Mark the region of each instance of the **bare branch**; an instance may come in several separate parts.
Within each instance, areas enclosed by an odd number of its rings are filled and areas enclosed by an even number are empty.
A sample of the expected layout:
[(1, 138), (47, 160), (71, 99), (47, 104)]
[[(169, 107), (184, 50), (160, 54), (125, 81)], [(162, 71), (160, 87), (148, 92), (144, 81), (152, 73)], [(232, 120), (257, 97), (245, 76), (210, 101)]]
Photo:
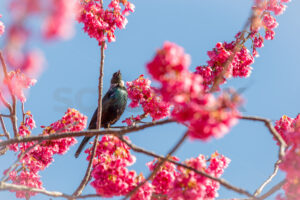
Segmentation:
[(1, 91), (0, 92), (0, 100), (2, 101), (5, 106), (5, 108), (6, 106), (11, 113), (12, 109), (11, 105), (4, 97)]
[(259, 188), (255, 191), (254, 196), (258, 196), (262, 191), (266, 185), (270, 183), (272, 180), (277, 174), (279, 169), (279, 165), (281, 162), (281, 160), (278, 160), (274, 165), (274, 170), (273, 172)]
[[(105, 41), (103, 41), (101, 47), (101, 52), (100, 71), (98, 87), (98, 107), (97, 118), (96, 129), (99, 130), (100, 130), (101, 126), (102, 108), (102, 98), (103, 82), (103, 78), (104, 60), (105, 56), (104, 53)], [(90, 179), (90, 177), (93, 165), (93, 161), (96, 154), (96, 151), (98, 143), (99, 135), (97, 135), (94, 140), (94, 141), (91, 158), (90, 159), (89, 164), (84, 177), (81, 183), (77, 189), (73, 194), (75, 196), (79, 196), (82, 192), (86, 185)], [(103, 3), (103, 2), (100, 2), (102, 7)]]
[[(102, 109), (102, 98), (103, 82), (103, 77), (104, 61), (105, 56), (104, 53), (105, 42), (103, 40), (101, 48), (101, 54), (100, 71), (98, 87), (98, 105), (97, 120), (96, 129), (100, 130), (101, 126)], [(102, 2), (101, 5), (103, 5)]]
[(277, 191), (281, 189), (281, 188), (285, 183), (286, 181), (284, 180), (280, 182), (273, 187), (267, 192), (260, 197), (259, 196), (259, 200), (263, 200), (267, 198), (273, 194)]
[(281, 159), (283, 158), (285, 154), (285, 150), (287, 146), (286, 142), (284, 140), (281, 136), (276, 130), (272, 124), (271, 120), (264, 118), (253, 116), (241, 116), (238, 118), (246, 120), (257, 121), (264, 122), (266, 127), (268, 128), (271, 133), (279, 143), (280, 145), (279, 156), (278, 154), (279, 159)]
[(23, 191), (27, 191), (39, 193), (49, 196), (54, 197), (63, 197), (67, 199), (71, 199), (72, 197), (72, 196), (64, 194), (64, 193), (53, 191), (48, 191), (44, 189), (33, 188), (25, 186), (24, 186), (13, 184), (8, 183), (4, 182), (0, 182), (0, 190), (8, 190)]
[(62, 193), (63, 192), (54, 191), (50, 191), (43, 189), (34, 188), (21, 185), (12, 184), (4, 182), (0, 182), (0, 190), (6, 190), (23, 191), (27, 191), (34, 192), (48, 196), (56, 198), (64, 198), (69, 200), (76, 199), (84, 199), (96, 197), (101, 197), (100, 195), (96, 194), (91, 194), (78, 196), (74, 196)]
[(17, 118), (16, 114), (17, 116), (16, 109), (17, 103), (16, 98), (13, 94), (12, 97), (12, 102), (13, 100), (12, 108), (11, 117), (10, 117), (12, 124), (14, 135), (14, 137), (18, 137), (18, 133), (17, 122)]
[(90, 159), (89, 164), (84, 177), (79, 186), (73, 194), (73, 196), (79, 196), (82, 192), (86, 185), (90, 179), (90, 175), (92, 170), (93, 165), (93, 161), (95, 157), (98, 143), (98, 140), (99, 136), (97, 135), (94, 140), (93, 148), (92, 150), (92, 154)]
[(24, 102), (21, 103), (22, 117), (22, 121), (24, 125), (25, 122), (25, 113), (24, 109), (25, 111), (24, 106)]
[(48, 140), (52, 140), (70, 137), (74, 137), (87, 136), (91, 137), (97, 135), (103, 135), (107, 134), (118, 135), (124, 135), (128, 133), (134, 132), (145, 129), (147, 128), (165, 124), (174, 122), (173, 120), (169, 119), (164, 119), (166, 120), (156, 121), (150, 122), (145, 124), (122, 128), (123, 129), (115, 129), (95, 130), (91, 130), (75, 132), (71, 132), (57, 133), (48, 135), (44, 135), (32, 136), (15, 138), (3, 141), (0, 142), (0, 147), (12, 144), (19, 143), (30, 142), (39, 140), (42, 141)]
[(10, 139), (10, 135), (7, 130), (3, 119), (1, 115), (0, 117), (0, 121), (4, 134), (7, 139)]
[[(16, 108), (16, 98), (13, 94), (12, 91), (13, 91), (10, 84), (8, 84), (8, 87), (11, 95), (12, 101), (13, 102), (12, 106), (6, 101), (1, 93), (0, 94), (0, 98), (1, 100), (9, 110), (10, 112), (10, 118), (11, 120), (14, 133), (14, 136), (17, 137), (18, 135), (17, 125)], [(0, 59), (5, 78), (7, 78), (8, 77), (7, 66), (6, 66), (2, 52), (0, 50)]]
[(1, 118), (2, 117), (10, 118), (12, 116), (10, 115), (4, 114), (0, 114)]
[[(232, 185), (223, 179), (217, 178), (202, 171), (197, 170), (191, 167), (173, 160), (168, 158), (166, 160), (176, 165), (190, 170), (195, 172), (196, 173), (215, 181), (219, 183), (226, 188), (240, 194), (245, 195), (252, 198), (257, 199), (256, 197), (247, 191), (245, 190)], [(165, 159), (165, 157), (158, 155), (152, 152), (146, 150), (133, 144), (126, 140), (122, 137), (119, 137), (121, 141), (122, 140), (125, 143), (134, 151), (140, 153), (159, 159)]]

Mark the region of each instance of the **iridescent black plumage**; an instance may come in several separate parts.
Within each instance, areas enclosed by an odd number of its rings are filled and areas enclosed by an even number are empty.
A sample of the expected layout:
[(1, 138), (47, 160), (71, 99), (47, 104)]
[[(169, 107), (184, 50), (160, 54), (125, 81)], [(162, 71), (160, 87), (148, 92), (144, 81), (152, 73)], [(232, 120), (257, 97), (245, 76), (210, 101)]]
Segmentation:
[[(102, 99), (102, 112), (101, 127), (106, 128), (107, 128), (111, 125), (117, 122), (123, 113), (125, 109), (127, 102), (127, 91), (122, 80), (122, 77), (120, 71), (114, 73), (112, 78), (111, 80), (111, 84), (110, 88)], [(75, 154), (76, 159), (77, 158), (91, 137), (85, 137), (82, 141)], [(98, 107), (94, 113), (89, 125), (88, 129), (96, 129), (97, 117)]]

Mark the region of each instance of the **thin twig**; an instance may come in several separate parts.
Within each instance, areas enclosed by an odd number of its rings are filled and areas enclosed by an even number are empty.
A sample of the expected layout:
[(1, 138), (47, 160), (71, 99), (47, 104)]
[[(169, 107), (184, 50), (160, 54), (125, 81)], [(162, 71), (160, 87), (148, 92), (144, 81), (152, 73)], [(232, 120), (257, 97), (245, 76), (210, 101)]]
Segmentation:
[(277, 191), (281, 189), (281, 188), (285, 183), (286, 181), (284, 180), (280, 182), (273, 187), (267, 192), (261, 196), (260, 195), (259, 200), (263, 200), (267, 198), (273, 194)]
[(0, 99), (5, 106), (5, 108), (6, 106), (11, 113), (12, 109), (11, 105), (4, 97), (1, 91), (0, 92)]
[(96, 127), (99, 131), (101, 127), (102, 107), (102, 97), (103, 81), (103, 76), (104, 60), (105, 56), (104, 54), (104, 50), (105, 42), (102, 42), (101, 51), (101, 56), (100, 67), (100, 71), (98, 87), (98, 105), (97, 122)]
[[(161, 160), (153, 170), (151, 174), (144, 180), (140, 183), (131, 191), (122, 199), (125, 200), (130, 197), (134, 195), (139, 189), (140, 188), (148, 181), (152, 179), (154, 179), (153, 178), (164, 164), (176, 150), (180, 147), (187, 137), (188, 136), (188, 132), (186, 132), (176, 144), (169, 152), (166, 157), (165, 157), (162, 159)], [(123, 139), (124, 141), (124, 138)]]
[(268, 177), (269, 178), (264, 181), (266, 182), (262, 182), (264, 183), (255, 191), (254, 196), (258, 196), (262, 191), (266, 185), (270, 183), (272, 180), (277, 174), (279, 169), (279, 165), (281, 162), (281, 160), (278, 160), (274, 165), (274, 170), (272, 174)]
[(166, 120), (156, 121), (150, 122), (145, 124), (122, 128), (123, 129), (115, 129), (95, 130), (91, 130), (75, 132), (69, 132), (59, 133), (59, 132), (54, 134), (46, 135), (31, 136), (25, 137), (14, 138), (0, 142), (0, 147), (8, 145), (17, 143), (30, 142), (40, 140), (40, 141), (60, 139), (62, 138), (73, 137), (87, 136), (91, 137), (97, 135), (103, 135), (108, 134), (117, 135), (124, 135), (128, 133), (134, 132), (145, 129), (147, 128), (165, 124), (175, 122), (171, 119), (164, 119)]
[(1, 118), (2, 117), (10, 118), (12, 116), (10, 115), (4, 114), (0, 114)]
[(18, 137), (17, 119), (17, 118), (16, 114), (17, 115), (16, 111), (17, 103), (16, 98), (13, 94), (12, 96), (12, 110), (10, 119), (11, 119), (13, 130), (15, 138), (16, 137)]
[(21, 103), (22, 117), (22, 121), (24, 125), (25, 122), (25, 113), (24, 109), (25, 111), (24, 106), (24, 102)]
[[(103, 78), (104, 58), (105, 58), (104, 51), (105, 43), (103, 40), (101, 47), (101, 52), (100, 71), (98, 87), (98, 107), (97, 118), (96, 129), (99, 130), (100, 130), (101, 126), (102, 108), (102, 96), (103, 82)], [(98, 143), (99, 136), (97, 135), (95, 138), (93, 146), (92, 154), (90, 159), (89, 164), (84, 177), (81, 183), (73, 195), (76, 196), (82, 195), (81, 194), (86, 185), (90, 179), (90, 177), (93, 165), (93, 161), (96, 154), (96, 151)], [(101, 6), (103, 5), (101, 1)]]
[(86, 195), (76, 196), (65, 194), (61, 192), (55, 191), (50, 191), (43, 189), (34, 188), (21, 185), (12, 184), (4, 182), (0, 182), (0, 190), (4, 190), (23, 191), (27, 191), (39, 193), (48, 196), (56, 198), (64, 198), (68, 200), (75, 199), (84, 199), (97, 197), (101, 197), (100, 195), (96, 194), (90, 194)]
[[(174, 159), (166, 158), (167, 161), (176, 165), (195, 172), (196, 173), (215, 181), (219, 183), (225, 187), (226, 188), (240, 194), (245, 195), (252, 198), (256, 199), (256, 197), (254, 196), (249, 192), (245, 190), (232, 185), (226, 181), (222, 179), (218, 178), (215, 177), (202, 171), (197, 170), (191, 167), (173, 160)], [(121, 141), (122, 141), (130, 147), (133, 151), (147, 155), (161, 160), (165, 159), (165, 157), (158, 155), (150, 151), (148, 151), (131, 143), (122, 137), (119, 137)]]
[[(16, 108), (16, 98), (13, 94), (13, 89), (12, 89), (10, 84), (8, 84), (8, 87), (11, 95), (12, 101), (12, 106), (5, 100), (2, 94), (0, 94), (0, 97), (2, 101), (9, 110), (10, 112), (10, 118), (11, 120), (14, 133), (14, 136), (17, 137), (18, 135), (17, 125)], [(8, 78), (7, 66), (6, 66), (2, 52), (0, 50), (0, 59), (5, 78)]]
[(272, 124), (271, 120), (264, 118), (253, 116), (241, 116), (238, 118), (246, 120), (257, 121), (264, 122), (266, 127), (268, 128), (270, 132), (275, 138), (279, 143), (280, 145), (279, 155), (278, 156), (280, 160), (284, 157), (285, 153), (285, 148), (286, 150), (287, 145), (283, 138), (281, 136), (276, 130)]
[(1, 115), (0, 117), (0, 121), (4, 134), (8, 140), (10, 139), (10, 135), (6, 128), (4, 121)]
[(13, 184), (8, 183), (4, 182), (0, 182), (0, 190), (6, 190), (23, 191), (27, 191), (40, 193), (48, 196), (55, 197), (63, 197), (67, 199), (70, 199), (72, 196), (64, 194), (64, 193), (53, 191), (48, 191), (44, 189), (33, 188), (25, 186)]
[(73, 194), (73, 196), (77, 196), (81, 195), (82, 192), (86, 185), (90, 179), (90, 175), (92, 170), (94, 157), (95, 157), (98, 143), (98, 140), (99, 136), (97, 135), (94, 140), (94, 142), (92, 152), (90, 159), (89, 164), (84, 177), (79, 186)]

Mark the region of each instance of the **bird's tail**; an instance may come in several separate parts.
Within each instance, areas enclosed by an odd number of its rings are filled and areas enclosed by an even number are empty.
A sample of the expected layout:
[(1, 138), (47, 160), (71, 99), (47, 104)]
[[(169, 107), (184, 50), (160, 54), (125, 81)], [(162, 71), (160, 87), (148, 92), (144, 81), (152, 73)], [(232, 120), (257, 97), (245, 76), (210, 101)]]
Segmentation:
[(82, 151), (84, 147), (88, 142), (91, 137), (84, 137), (82, 141), (75, 154), (75, 158), (79, 158), (78, 157)]

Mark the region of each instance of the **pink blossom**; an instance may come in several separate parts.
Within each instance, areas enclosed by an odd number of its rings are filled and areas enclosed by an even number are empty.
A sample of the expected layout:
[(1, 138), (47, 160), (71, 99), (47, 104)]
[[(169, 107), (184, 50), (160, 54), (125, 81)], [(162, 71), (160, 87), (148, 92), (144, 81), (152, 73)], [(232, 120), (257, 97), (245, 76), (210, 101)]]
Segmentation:
[(130, 118), (126, 118), (126, 119), (122, 121), (122, 123), (126, 123), (128, 126), (132, 126), (133, 124), (132, 119)]
[(68, 39), (73, 36), (74, 32), (74, 16), (73, 16), (75, 12), (75, 5), (76, 5), (74, 1), (66, 0), (50, 0), (50, 5), (49, 5), (51, 9), (48, 8), (50, 11), (43, 23), (42, 29), (45, 39), (52, 39), (57, 38)]
[(184, 53), (184, 49), (174, 43), (169, 42), (165, 42), (162, 48), (157, 51), (155, 56), (152, 61), (147, 64), (147, 68), (149, 73), (151, 74), (153, 78), (159, 81), (165, 80), (170, 76), (176, 76), (176, 73), (180, 73), (183, 71), (187, 70), (190, 64), (190, 57), (189, 55)]
[[(203, 84), (205, 89), (208, 90), (215, 80), (220, 74), (224, 69), (225, 64), (230, 57), (233, 53), (236, 41), (229, 43), (223, 42), (225, 43), (217, 43), (215, 47), (212, 51), (208, 51), (207, 53), (210, 59), (207, 63), (207, 66), (198, 66), (196, 69), (196, 73), (202, 75), (204, 80)], [(254, 60), (253, 56), (250, 53), (248, 49), (244, 46), (242, 46), (239, 52), (236, 53), (232, 61), (224, 75), (222, 83), (225, 83), (226, 79), (233, 77), (248, 77), (252, 70), (251, 64), (253, 64)]]
[[(41, 144), (35, 145), (37, 143), (33, 142), (21, 143), (17, 145), (11, 145), (10, 149), (14, 151), (19, 151), (18, 157), (20, 157), (23, 152), (27, 151), (31, 148), (29, 152), (26, 153), (17, 165), (17, 170), (9, 172), (9, 179), (14, 183), (19, 185), (23, 185), (36, 188), (42, 188), (42, 183), (39, 179), (38, 171), (43, 170), (51, 164), (54, 160), (53, 156), (56, 154), (62, 154), (66, 153), (69, 149), (69, 147), (77, 142), (75, 138), (72, 137), (55, 140), (41, 142)], [(43, 135), (73, 131), (79, 131), (83, 130), (86, 126), (87, 118), (76, 110), (74, 109), (68, 109), (64, 116), (61, 119), (47, 127), (42, 127), (44, 128)], [(20, 125), (19, 130), (19, 135), (23, 137), (29, 136), (31, 133), (30, 129), (35, 128), (35, 123), (32, 116), (29, 111), (25, 113), (25, 123)], [(32, 196), (36, 194), (33, 192), (20, 192), (16, 191), (16, 196), (19, 198), (23, 198), (27, 195)]]
[(45, 64), (45, 60), (44, 56), (42, 52), (38, 50), (34, 50), (28, 52), (24, 55), (23, 60), (19, 60), (21, 61), (19, 69), (27, 75), (31, 77), (38, 77), (41, 73), (43, 71), (43, 67)]
[[(153, 177), (152, 184), (154, 189), (154, 193), (161, 195), (163, 195), (162, 199), (173, 199), (177, 200), (188, 199), (194, 200), (201, 199), (211, 200), (216, 198), (218, 195), (219, 184), (215, 181), (209, 179), (191, 170), (166, 162), (158, 171), (154, 178)], [(198, 157), (189, 159), (184, 162), (184, 164), (197, 170), (205, 172), (215, 177), (219, 177), (224, 173), (224, 169), (228, 167), (230, 160), (224, 156), (216, 152), (212, 154), (210, 159), (206, 159), (204, 155), (199, 155)], [(147, 164), (150, 170), (154, 170), (158, 164), (157, 159)], [(173, 158), (177, 161), (179, 159)]]
[[(83, 115), (75, 109), (70, 109), (70, 107), (60, 121), (59, 120), (53, 123), (49, 126), (48, 127), (44, 127), (43, 134), (45, 135), (56, 133), (70, 132), (77, 131), (81, 131), (85, 129), (87, 121), (87, 117)], [(70, 138), (65, 138), (54, 140), (48, 141), (46, 142), (48, 148), (52, 148), (54, 153), (58, 154), (62, 154), (66, 153), (69, 149), (69, 147), (77, 143), (77, 140), (73, 137), (68, 137)]]
[[(153, 199), (152, 196), (153, 190), (153, 186), (148, 182), (147, 182), (132, 196), (131, 196), (130, 200), (149, 200)], [(140, 175), (135, 179), (137, 179), (136, 182), (137, 182), (136, 185), (137, 185), (143, 181), (144, 181), (144, 177), (141, 175)]]
[(278, 196), (277, 200), (278, 199), (293, 200), (297, 200), (300, 194), (300, 176), (299, 172), (300, 160), (299, 154), (300, 150), (300, 115), (293, 119), (288, 117), (284, 115), (280, 120), (276, 121), (276, 125), (275, 128), (280, 134), (286, 142), (288, 146), (286, 153), (281, 164), (279, 165), (280, 169), (286, 173), (286, 181), (282, 189), (285, 191), (285, 196)]
[[(234, 48), (234, 42), (230, 43), (218, 43), (213, 51), (209, 51), (208, 54), (211, 59), (208, 63), (209, 67), (196, 68), (199, 72), (193, 73), (189, 72), (185, 61), (187, 57), (182, 48), (172, 43), (165, 43), (164, 47), (158, 51), (153, 60), (149, 62), (147, 66), (150, 74), (160, 82), (160, 88), (154, 90), (162, 96), (163, 101), (169, 102), (173, 109), (171, 114), (172, 118), (188, 127), (188, 132), (191, 137), (206, 140), (212, 137), (218, 138), (224, 135), (237, 121), (238, 112), (237, 108), (242, 102), (235, 92), (224, 93), (217, 98), (207, 92), (209, 86), (213, 84), (214, 79), (223, 71), (224, 65), (227, 60), (232, 53)], [(253, 63), (253, 58), (246, 48), (242, 48), (236, 54), (225, 77), (236, 76), (249, 76), (251, 68), (249, 65)], [(131, 86), (141, 85), (145, 87), (138, 87), (137, 92), (133, 93), (136, 100), (132, 102), (133, 106), (138, 105), (140, 99), (149, 94), (150, 80), (148, 84), (140, 81), (131, 84)], [(129, 91), (129, 98), (131, 95), (131, 91)]]
[[(40, 181), (40, 177), (37, 173), (22, 171), (18, 176), (16, 171), (11, 171), (13, 172), (10, 172), (9, 176), (13, 183), (19, 185), (30, 187), (42, 189), (42, 182)], [(19, 198), (27, 198), (27, 196), (33, 196), (37, 194), (35, 192), (27, 191), (13, 191), (16, 192), (16, 197)]]
[(265, 1), (259, 0), (255, 0), (254, 4), (253, 9), (257, 16), (254, 21), (253, 19), (252, 21), (251, 30), (253, 32), (258, 32), (261, 26), (265, 29), (265, 39), (268, 40), (273, 40), (275, 35), (274, 29), (278, 26), (276, 19), (272, 14), (276, 15), (280, 15), (281, 14), (285, 11), (286, 7), (286, 3), (290, 2), (290, 0), (271, 0)]
[(130, 171), (125, 167), (120, 166), (116, 166), (113, 168), (108, 166), (104, 163), (99, 163), (99, 164), (95, 166), (92, 172), (92, 177), (95, 179), (91, 182), (91, 186), (95, 188), (97, 194), (101, 195), (104, 197), (108, 197), (125, 195), (129, 192), (132, 187), (131, 186), (135, 183), (135, 179), (136, 175), (135, 171)]
[[(167, 162), (160, 168), (160, 169), (156, 174), (152, 181), (152, 183), (155, 193), (160, 194), (167, 195), (170, 191), (172, 188), (176, 177), (178, 172), (176, 171), (176, 167), (173, 163)], [(156, 168), (158, 163), (156, 159), (155, 159), (151, 162), (147, 163), (147, 165), (152, 172), (155, 168)], [(176, 161), (180, 160), (179, 159), (175, 157), (171, 158)]]
[(18, 70), (14, 71), (12, 71), (8, 73), (8, 78), (7, 76), (4, 80), (4, 85), (5, 83), (8, 87), (11, 93), (12, 94), (16, 96), (21, 102), (25, 102), (26, 100), (24, 93), (24, 89), (26, 89), (32, 86), (36, 83), (36, 81), (35, 79), (31, 79), (24, 74), (22, 73)]
[(150, 87), (151, 81), (148, 79), (144, 78), (144, 75), (140, 75), (140, 77), (132, 82), (128, 82), (126, 83), (127, 87), (128, 96), (132, 101), (129, 106), (132, 107), (136, 107), (140, 105), (143, 107), (144, 113), (145, 114), (150, 114), (153, 120), (158, 120), (167, 117), (170, 113), (169, 109), (170, 105), (164, 101), (163, 101), (161, 96), (155, 92), (154, 88)]
[[(2, 21), (0, 21), (0, 36), (4, 33), (5, 29), (5, 27)], [(2, 17), (1, 13), (0, 15), (0, 19)]]
[[(136, 160), (134, 156), (130, 154), (130, 148), (124, 143), (117, 138), (118, 137), (108, 135), (104, 135), (101, 140), (98, 143), (96, 152), (95, 159), (93, 162), (94, 166), (101, 162), (105, 161), (106, 158), (109, 158), (110, 162), (106, 161), (108, 166), (109, 165), (113, 165), (128, 166), (132, 165), (135, 161)], [(91, 156), (91, 147), (84, 152), (88, 154), (87, 160), (89, 160)], [(128, 141), (128, 137), (126, 137), (127, 139)]]
[[(92, 188), (93, 186), (98, 194), (107, 197), (125, 195), (135, 187), (137, 183), (137, 177), (135, 171), (129, 171), (126, 167), (133, 164), (135, 161), (135, 157), (129, 152), (130, 148), (116, 137), (110, 135), (106, 135), (98, 142), (95, 159), (93, 162), (93, 169), (92, 173), (93, 181), (91, 182)], [(91, 156), (91, 149), (88, 149), (84, 152), (88, 153), (87, 161)]]
[[(101, 6), (99, 2), (84, 2), (81, 6), (81, 10), (78, 19), (79, 22), (84, 24), (83, 30), (92, 38), (95, 38), (99, 43), (100, 46), (104, 40), (108, 40), (108, 42), (113, 42), (116, 40), (115, 36), (115, 32), (116, 28), (124, 29), (128, 21), (124, 15), (128, 15), (130, 12), (134, 12), (134, 5), (127, 1), (123, 1), (111, 0), (106, 10)], [(121, 3), (125, 9), (122, 11)]]

